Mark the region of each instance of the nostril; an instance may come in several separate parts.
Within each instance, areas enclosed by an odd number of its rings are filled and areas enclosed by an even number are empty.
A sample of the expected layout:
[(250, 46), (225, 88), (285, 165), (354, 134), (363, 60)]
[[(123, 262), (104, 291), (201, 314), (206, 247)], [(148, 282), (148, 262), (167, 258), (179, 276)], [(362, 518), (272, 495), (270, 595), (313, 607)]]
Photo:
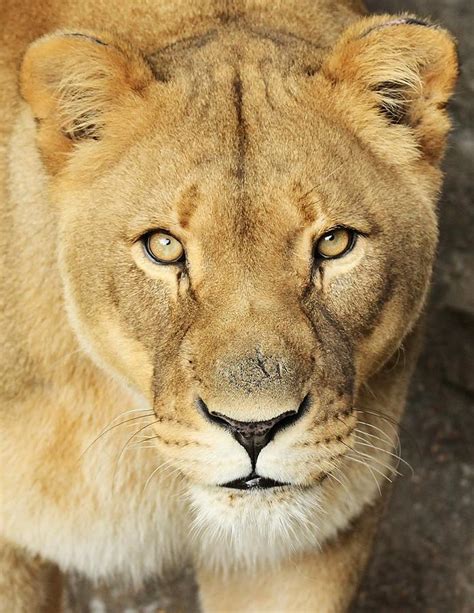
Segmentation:
[(247, 422), (236, 420), (220, 412), (209, 410), (205, 402), (200, 398), (197, 399), (197, 406), (202, 415), (214, 423), (231, 431), (236, 439), (247, 451), (252, 461), (252, 465), (255, 466), (256, 459), (261, 450), (265, 446), (270, 442), (277, 432), (291, 425), (299, 419), (306, 411), (310, 403), (309, 393), (303, 400), (298, 409), (284, 412), (269, 420)]
[(225, 417), (218, 412), (210, 411), (206, 403), (199, 397), (198, 397), (196, 401), (199, 411), (205, 418), (220, 426), (224, 427), (228, 427), (231, 425)]

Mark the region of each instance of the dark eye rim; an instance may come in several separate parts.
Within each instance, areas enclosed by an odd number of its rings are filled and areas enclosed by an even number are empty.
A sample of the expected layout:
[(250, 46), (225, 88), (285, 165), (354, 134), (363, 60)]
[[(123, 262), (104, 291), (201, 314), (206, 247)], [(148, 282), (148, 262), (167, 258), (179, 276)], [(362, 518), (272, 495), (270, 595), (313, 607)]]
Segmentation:
[[(155, 264), (165, 266), (169, 266), (184, 265), (186, 261), (186, 253), (184, 247), (179, 239), (175, 237), (172, 233), (164, 229), (153, 229), (148, 232), (142, 236), (140, 240), (142, 244), (145, 255)], [(164, 261), (156, 257), (153, 253), (150, 247), (150, 243), (151, 237), (158, 233), (162, 233), (167, 235), (178, 241), (182, 245), (183, 251), (182, 255), (178, 258), (174, 260), (168, 261)]]
[[(313, 251), (314, 259), (318, 261), (325, 260), (335, 260), (345, 256), (353, 249), (361, 232), (359, 232), (353, 228), (347, 226), (339, 225), (332, 228), (324, 232), (315, 242)], [(339, 230), (347, 231), (350, 235), (350, 240), (347, 246), (340, 254), (333, 256), (327, 256), (323, 254), (318, 252), (318, 246), (322, 239), (326, 236)]]

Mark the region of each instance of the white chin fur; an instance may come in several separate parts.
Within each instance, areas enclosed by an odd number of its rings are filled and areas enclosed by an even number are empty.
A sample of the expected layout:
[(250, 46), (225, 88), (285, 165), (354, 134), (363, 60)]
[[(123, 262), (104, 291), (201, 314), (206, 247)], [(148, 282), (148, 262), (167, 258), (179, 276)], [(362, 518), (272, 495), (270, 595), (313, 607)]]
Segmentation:
[(334, 537), (342, 530), (346, 529), (353, 518), (357, 517), (366, 505), (373, 503), (378, 496), (379, 485), (369, 472), (350, 471), (354, 478), (347, 481), (347, 486), (342, 488), (330, 478), (309, 488), (282, 488), (254, 491), (241, 491), (232, 489), (194, 485), (189, 488), (190, 503), (193, 519), (191, 547), (199, 565), (224, 573), (234, 568), (252, 570), (262, 566), (276, 566), (284, 560), (301, 553), (321, 548), (325, 541)]
[(324, 512), (321, 508), (321, 489), (317, 486), (307, 490), (281, 488), (256, 491), (242, 491), (225, 488), (202, 487), (195, 485), (190, 490), (191, 505), (194, 517), (193, 528), (194, 547), (201, 564), (222, 571), (230, 567), (243, 567), (250, 569), (265, 564), (273, 565), (295, 553), (319, 547), (320, 529)]

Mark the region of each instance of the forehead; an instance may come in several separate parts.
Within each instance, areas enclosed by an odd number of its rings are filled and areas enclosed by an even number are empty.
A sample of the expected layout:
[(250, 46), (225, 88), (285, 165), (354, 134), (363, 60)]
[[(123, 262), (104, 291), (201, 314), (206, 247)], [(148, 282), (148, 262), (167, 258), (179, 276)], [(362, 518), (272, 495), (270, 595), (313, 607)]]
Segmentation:
[(219, 93), (216, 89), (206, 92), (209, 101), (207, 107), (199, 108), (199, 96), (195, 95), (192, 109), (186, 109), (189, 102), (182, 97), (167, 116), (167, 121), (153, 127), (153, 131), (131, 150), (122, 164), (125, 178), (130, 183), (132, 168), (135, 177), (130, 186), (142, 194), (141, 202), (152, 214), (158, 207), (164, 215), (175, 211), (186, 225), (203, 204), (213, 220), (241, 214), (243, 208), (257, 215), (297, 208), (307, 222), (317, 213), (343, 213), (346, 207), (352, 211), (360, 209), (367, 197), (367, 189), (377, 182), (379, 174), (375, 162), (348, 130), (325, 117), (304, 90), (296, 100), (279, 99), (280, 104), (272, 106), (258, 95), (259, 82), (254, 74), (251, 80), (243, 71), (230, 75)]
[[(379, 179), (380, 170), (349, 129), (336, 120), (318, 97), (318, 91), (306, 70), (310, 57), (315, 70), (321, 61), (322, 51), (304, 46), (304, 62), (298, 49), (269, 40), (247, 37), (245, 41), (226, 36), (224, 45), (216, 33), (203, 40), (192, 42), (191, 48), (174, 49), (168, 58), (166, 49), (152, 59), (167, 75), (165, 82), (157, 83), (152, 101), (156, 108), (155, 120), (142, 140), (131, 149), (121, 165), (127, 184), (126, 190), (134, 190), (137, 217), (150, 226), (194, 228), (206, 232), (229, 224), (250, 230), (258, 219), (267, 220), (271, 215), (274, 227), (291, 228), (315, 222), (322, 226), (353, 221), (367, 222), (369, 194)], [(115, 172), (113, 180), (121, 180)]]

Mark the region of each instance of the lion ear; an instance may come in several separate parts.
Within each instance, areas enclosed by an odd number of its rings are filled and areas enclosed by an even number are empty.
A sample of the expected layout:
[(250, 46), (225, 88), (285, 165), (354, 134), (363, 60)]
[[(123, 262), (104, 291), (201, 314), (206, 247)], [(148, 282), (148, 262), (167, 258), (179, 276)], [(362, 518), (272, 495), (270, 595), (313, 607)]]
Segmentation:
[(386, 124), (408, 127), (415, 138), (418, 149), (426, 159), (436, 164), (441, 158), (450, 124), (445, 108), (453, 90), (458, 73), (456, 45), (450, 34), (441, 28), (411, 16), (391, 16), (386, 15), (361, 19), (345, 31), (322, 67), (322, 72), (335, 87), (340, 86), (345, 96), (349, 97), (356, 93), (382, 117)]
[(101, 37), (88, 33), (61, 32), (39, 39), (29, 47), (23, 60), (20, 75), (21, 94), (30, 105), (38, 125), (38, 143), (46, 164), (53, 172), (59, 170), (68, 152), (80, 141), (100, 140), (103, 136), (109, 115), (125, 104), (138, 103), (143, 91), (154, 78), (152, 70), (144, 58), (130, 47), (107, 36)]

